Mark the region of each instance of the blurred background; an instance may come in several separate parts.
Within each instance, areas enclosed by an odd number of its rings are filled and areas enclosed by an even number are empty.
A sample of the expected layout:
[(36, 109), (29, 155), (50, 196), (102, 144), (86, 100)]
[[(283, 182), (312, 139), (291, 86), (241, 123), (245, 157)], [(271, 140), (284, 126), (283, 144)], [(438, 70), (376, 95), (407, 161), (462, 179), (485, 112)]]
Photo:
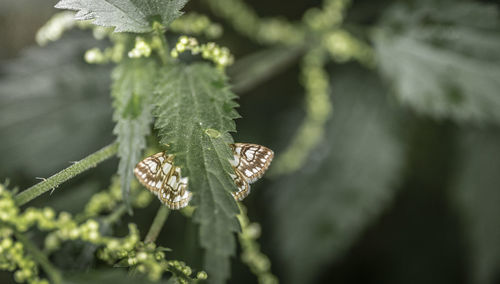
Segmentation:
[[(370, 45), (374, 49), (375, 67), (367, 67), (355, 62), (327, 64), (333, 111), (324, 128), (324, 134), (297, 171), (284, 175), (272, 175), (253, 185), (251, 195), (244, 201), (251, 221), (260, 223), (262, 234), (259, 240), (263, 252), (270, 258), (273, 272), (284, 283), (500, 283), (500, 33), (499, 4), (494, 1), (353, 1), (346, 13), (344, 28)], [(95, 41), (90, 32), (76, 30), (65, 34), (61, 40), (42, 47), (35, 44), (36, 31), (57, 11), (53, 6), (57, 1), (3, 0), (0, 4), (0, 178), (24, 189), (87, 155), (114, 141), (110, 89), (110, 65), (89, 65), (82, 60), (85, 50), (107, 43)], [(184, 10), (205, 13), (214, 21), (223, 25), (224, 35), (216, 41), (230, 48), (237, 62), (227, 71), (239, 97), (241, 119), (237, 120), (238, 133), (234, 134), (235, 141), (263, 144), (274, 150), (278, 159), (294, 136), (306, 113), (304, 105), (304, 89), (300, 81), (300, 55), (293, 56), (257, 84), (238, 85), (254, 55), (269, 49), (244, 37), (223, 19), (211, 13), (205, 3), (192, 0)], [(116, 157), (63, 185), (52, 195), (44, 195), (32, 202), (32, 206), (51, 206), (57, 210), (80, 212), (91, 195), (108, 186), (117, 166)], [(171, 214), (159, 238), (159, 244), (173, 249), (172, 256), (200, 270), (201, 260), (195, 236), (196, 227), (180, 214)], [(306, 9), (321, 6), (322, 1), (271, 1), (254, 0), (246, 2), (262, 17), (280, 17), (299, 23)], [(80, 272), (110, 269), (102, 263), (77, 255), (74, 249), (68, 248), (51, 261), (64, 270)], [(136, 222), (142, 232), (146, 232), (159, 205), (155, 200), (149, 208), (137, 210), (134, 216), (124, 219), (118, 231), (126, 232), (127, 222)], [(231, 283), (256, 283), (257, 279), (239, 259), (239, 254), (232, 262)], [(0, 283), (13, 282), (10, 273), (0, 272)]]

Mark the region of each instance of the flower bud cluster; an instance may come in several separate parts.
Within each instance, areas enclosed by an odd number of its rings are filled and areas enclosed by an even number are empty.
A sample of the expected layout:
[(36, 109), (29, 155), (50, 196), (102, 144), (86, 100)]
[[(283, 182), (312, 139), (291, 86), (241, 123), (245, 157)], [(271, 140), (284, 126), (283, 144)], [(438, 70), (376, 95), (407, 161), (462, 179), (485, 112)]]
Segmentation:
[[(117, 200), (121, 200), (119, 189), (115, 181), (109, 191), (102, 194), (96, 194), (89, 203), (84, 214), (79, 217), (84, 220), (81, 224), (69, 213), (61, 211), (58, 215), (52, 208), (36, 208), (30, 207), (21, 213), (14, 200), (12, 194), (0, 184), (0, 270), (14, 271), (14, 277), (17, 282), (40, 283), (48, 283), (38, 278), (38, 269), (34, 261), (28, 256), (24, 254), (23, 243), (14, 241), (13, 232), (23, 233), (36, 226), (41, 231), (50, 231), (45, 240), (45, 250), (49, 253), (60, 248), (62, 242), (72, 240), (80, 240), (104, 247), (98, 253), (105, 260), (119, 256), (125, 256), (136, 247), (140, 239), (139, 233), (134, 223), (129, 226), (130, 231), (129, 235), (123, 238), (119, 238), (104, 236), (99, 232), (100, 224), (94, 219), (87, 218), (98, 215), (104, 211), (110, 209), (106, 202), (116, 203)], [(140, 201), (134, 201), (133, 205), (145, 205), (151, 200), (149, 192), (141, 191), (136, 195)]]
[(352, 59), (356, 59), (360, 62), (369, 66), (373, 65), (374, 58), (372, 48), (365, 43), (359, 40), (354, 37), (349, 33), (343, 30), (335, 30), (324, 35), (322, 44), (328, 52), (333, 60), (340, 62), (345, 62)]
[(178, 18), (170, 25), (169, 29), (174, 32), (183, 34), (198, 35), (203, 35), (206, 37), (211, 39), (220, 37), (223, 31), (222, 26), (216, 23), (211, 22), (207, 16), (203, 15), (193, 12), (181, 16), (183, 17)]
[(68, 11), (57, 13), (50, 18), (38, 31), (36, 35), (36, 41), (40, 46), (44, 46), (51, 42), (59, 40), (65, 32), (70, 30), (76, 27), (82, 29), (92, 29), (93, 37), (100, 40), (110, 36), (113, 31), (113, 28), (99, 26), (92, 24), (91, 21), (79, 21), (75, 20), (75, 13)]
[(128, 57), (131, 58), (135, 58), (148, 57), (151, 55), (152, 49), (149, 43), (148, 43), (144, 40), (145, 39), (139, 36), (135, 38), (135, 45), (133, 49), (128, 52)]
[(249, 7), (243, 0), (212, 0), (207, 2), (217, 16), (225, 17), (238, 32), (262, 44), (300, 44), (304, 41), (305, 35), (304, 31), (299, 25), (292, 23), (282, 18), (267, 18), (261, 19), (254, 10)]
[(193, 279), (192, 274), (192, 269), (183, 262), (175, 260), (165, 260), (165, 251), (169, 250), (162, 247), (158, 247), (153, 243), (144, 243), (139, 241), (137, 228), (134, 226), (130, 226), (130, 237), (125, 239), (125, 242), (119, 243), (115, 240), (108, 242), (106, 246), (97, 253), (99, 258), (106, 261), (111, 264), (116, 264), (123, 267), (129, 267), (136, 271), (147, 275), (150, 281), (159, 281), (165, 272), (170, 272), (176, 279), (178, 283), (191, 283), (196, 280), (203, 280), (207, 278), (206, 272), (199, 272)]
[(212, 42), (200, 45), (196, 39), (192, 37), (181, 36), (178, 41), (175, 47), (171, 52), (171, 57), (177, 58), (179, 54), (186, 51), (190, 51), (194, 55), (201, 54), (202, 58), (209, 60), (215, 63), (217, 67), (222, 68), (222, 69), (230, 65), (235, 61), (229, 50), (225, 47), (221, 47), (216, 44)]
[[(123, 197), (121, 192), (120, 181), (118, 177), (113, 177), (111, 184), (108, 190), (102, 191), (94, 194), (86, 205), (82, 214), (77, 219), (85, 219), (97, 216), (105, 212), (109, 212), (118, 206), (118, 204), (122, 202)], [(153, 196), (147, 191), (139, 187), (137, 182), (133, 181), (131, 184), (132, 206), (138, 208), (143, 208), (149, 205), (153, 198)]]
[(344, 18), (343, 15), (345, 9), (351, 1), (349, 0), (324, 0), (322, 9), (316, 8), (312, 8), (308, 10), (304, 15), (303, 20), (311, 29), (316, 30), (328, 30), (333, 28), (337, 28), (342, 22)]
[(15, 205), (14, 201), (10, 192), (6, 190), (4, 186), (0, 184), (0, 270), (4, 270), (14, 272), (14, 280), (19, 283), (42, 284), (48, 284), (48, 281), (39, 277), (38, 268), (33, 259), (25, 253), (24, 245), (20, 242), (15, 240), (14, 235), (14, 229), (12, 223), (16, 223), (16, 220), (11, 218), (18, 216), (18, 209)]
[(261, 252), (257, 240), (260, 236), (261, 232), (261, 226), (257, 223), (250, 223), (250, 222), (246, 214), (246, 208), (242, 205), (240, 205), (240, 210), (241, 212), (238, 216), (242, 230), (239, 235), (239, 239), (242, 249), (241, 260), (248, 265), (250, 269), (257, 277), (259, 283), (271, 284), (275, 284), (279, 283), (278, 278), (271, 273), (271, 263), (268, 257)]
[(123, 55), (125, 51), (125, 44), (120, 41), (115, 41), (114, 45), (106, 48), (102, 50), (98, 48), (92, 48), (86, 51), (84, 56), (85, 61), (90, 64), (106, 64), (111, 62), (116, 63), (120, 62), (123, 58)]
[(275, 173), (285, 173), (297, 170), (303, 163), (307, 156), (323, 136), (325, 124), (332, 110), (329, 92), (329, 77), (324, 65), (326, 61), (325, 50), (320, 47), (317, 47), (306, 54), (303, 60), (301, 68), (301, 82), (304, 87), (306, 95), (306, 111), (307, 115), (304, 121), (300, 127), (296, 136), (286, 151), (282, 154), (280, 159), (275, 163)]
[(49, 19), (38, 31), (36, 35), (36, 41), (40, 46), (44, 46), (51, 42), (55, 41), (61, 38), (64, 32), (71, 29), (76, 25), (76, 21), (74, 19), (74, 12), (62, 12), (56, 14)]

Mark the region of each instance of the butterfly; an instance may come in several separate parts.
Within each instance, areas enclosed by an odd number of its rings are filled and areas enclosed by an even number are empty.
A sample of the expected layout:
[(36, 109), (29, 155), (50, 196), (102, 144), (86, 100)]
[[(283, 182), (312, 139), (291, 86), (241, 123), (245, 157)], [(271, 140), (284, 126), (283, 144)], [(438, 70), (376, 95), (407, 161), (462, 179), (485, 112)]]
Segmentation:
[[(188, 178), (181, 175), (181, 169), (173, 164), (174, 156), (164, 152), (160, 152), (144, 159), (135, 166), (134, 173), (137, 178), (144, 186), (158, 197), (161, 202), (171, 209), (180, 209), (188, 205), (192, 197), (192, 193), (188, 189)], [(230, 162), (234, 170), (234, 174), (230, 174), (238, 189), (236, 192), (232, 192), (232, 196), (238, 201), (243, 200), (250, 192), (250, 184), (262, 177), (272, 161), (274, 155), (273, 151), (266, 147), (260, 145), (247, 143), (235, 143), (230, 145), (233, 152), (233, 158)]]

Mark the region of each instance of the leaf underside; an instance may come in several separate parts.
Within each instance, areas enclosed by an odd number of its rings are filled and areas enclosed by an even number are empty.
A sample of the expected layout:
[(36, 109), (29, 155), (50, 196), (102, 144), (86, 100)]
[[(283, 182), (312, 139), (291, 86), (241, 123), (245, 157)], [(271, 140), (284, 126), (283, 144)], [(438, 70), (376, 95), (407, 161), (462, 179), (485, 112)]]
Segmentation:
[(110, 27), (115, 27), (115, 32), (128, 32), (143, 33), (152, 31), (152, 21), (160, 21), (165, 27), (182, 14), (181, 10), (188, 0), (165, 0), (161, 1), (157, 0), (61, 0), (56, 4), (55, 8), (73, 10), (77, 11), (76, 16), (77, 20), (93, 20), (93, 24)]
[(229, 277), (230, 271), (229, 257), (235, 253), (235, 238), (234, 233), (238, 231), (239, 227), (236, 216), (239, 212), (236, 203), (230, 193), (236, 190), (236, 186), (229, 174), (233, 172), (229, 161), (233, 156), (228, 144), (233, 142), (229, 132), (235, 130), (234, 119), (239, 117), (234, 108), (238, 105), (234, 101), (235, 95), (228, 90), (225, 76), (209, 64), (194, 64), (187, 66), (178, 64), (167, 68), (160, 72), (160, 83), (158, 87), (155, 101), (157, 105), (154, 112), (156, 117), (155, 128), (159, 129), (162, 144), (168, 144), (167, 153), (175, 155), (174, 163), (182, 169), (182, 175), (189, 177), (189, 188), (194, 194), (191, 204), (197, 207), (194, 216), (194, 221), (200, 225), (200, 244), (205, 250), (205, 268), (212, 283), (222, 283)]
[(130, 183), (133, 177), (133, 169), (142, 156), (142, 152), (146, 145), (146, 137), (150, 132), (150, 124), (152, 120), (152, 101), (154, 89), (155, 77), (157, 68), (154, 61), (145, 59), (133, 59), (121, 62), (114, 70), (112, 75), (113, 81), (112, 95), (114, 100), (113, 104), (115, 111), (113, 118), (116, 122), (114, 133), (119, 144), (118, 155), (120, 159), (118, 171), (121, 183), (123, 198), (126, 204), (129, 204), (128, 197), (130, 190)]
[(286, 283), (313, 283), (318, 273), (343, 253), (354, 242), (368, 224), (377, 217), (394, 195), (394, 185), (400, 175), (403, 162), (403, 153), (402, 146), (391, 130), (396, 119), (392, 110), (384, 105), (383, 94), (380, 82), (365, 72), (356, 72), (344, 70), (333, 79), (337, 83), (332, 86), (334, 104), (339, 107), (325, 129), (328, 143), (322, 143), (313, 151), (301, 170), (294, 174), (288, 176), (278, 183), (273, 200), (274, 230), (278, 252), (290, 273), (282, 280)]
[(0, 172), (5, 176), (10, 176), (20, 169), (27, 175), (47, 176), (68, 165), (66, 161), (74, 161), (112, 141), (111, 107), (109, 97), (109, 68), (105, 66), (91, 66), (81, 61), (84, 51), (98, 44), (89, 35), (74, 31), (65, 36), (64, 40), (55, 42), (46, 47), (33, 47), (23, 51), (17, 59), (2, 64), (2, 75), (0, 81), (0, 157), (9, 163), (0, 163)]
[(484, 4), (458, 1), (448, 6), (429, 1), (428, 5), (424, 4), (413, 7), (394, 5), (383, 18), (383, 22), (374, 37), (375, 49), (380, 70), (391, 83), (399, 100), (422, 113), (438, 117), (452, 118), (461, 121), (488, 121), (500, 122), (500, 96), (498, 92), (500, 88), (500, 39), (498, 13), (494, 6)]

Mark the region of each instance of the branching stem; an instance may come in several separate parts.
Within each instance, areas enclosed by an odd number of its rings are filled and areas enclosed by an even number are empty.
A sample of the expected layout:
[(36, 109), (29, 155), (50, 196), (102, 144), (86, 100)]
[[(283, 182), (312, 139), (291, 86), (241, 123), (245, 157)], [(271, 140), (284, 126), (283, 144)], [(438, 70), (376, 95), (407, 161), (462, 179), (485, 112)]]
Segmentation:
[(44, 253), (37, 248), (29, 239), (19, 232), (15, 231), (15, 236), (18, 241), (22, 243), (25, 249), (29, 252), (31, 257), (41, 266), (49, 278), (51, 283), (58, 284), (62, 283), (62, 276), (58, 269), (51, 264)]
[(161, 205), (150, 228), (150, 229), (145, 238), (144, 242), (146, 243), (150, 242), (154, 242), (157, 238), (165, 222), (168, 217), (169, 213), (170, 210), (165, 206)]
[(64, 182), (89, 169), (94, 167), (105, 160), (108, 159), (117, 153), (118, 145), (116, 142), (103, 148), (79, 161), (74, 164), (37, 184), (27, 189), (15, 196), (16, 205), (20, 206), (23, 205), (44, 193), (57, 187)]
[(118, 221), (123, 215), (127, 210), (127, 208), (125, 204), (120, 204), (112, 213), (105, 217), (103, 221), (109, 224), (112, 224)]

